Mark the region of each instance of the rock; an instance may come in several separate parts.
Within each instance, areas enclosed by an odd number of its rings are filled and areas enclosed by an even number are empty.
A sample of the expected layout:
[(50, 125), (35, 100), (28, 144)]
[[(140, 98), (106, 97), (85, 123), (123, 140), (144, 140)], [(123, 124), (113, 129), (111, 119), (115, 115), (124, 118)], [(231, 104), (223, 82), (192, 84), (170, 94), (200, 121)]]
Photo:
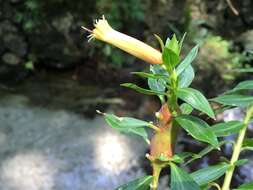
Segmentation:
[(9, 34), (5, 36), (3, 40), (4, 42), (5, 47), (12, 51), (14, 53), (18, 55), (18, 56), (22, 56), (26, 55), (27, 51), (27, 45), (23, 38), (22, 37), (15, 34)]
[(14, 54), (12, 53), (5, 53), (2, 57), (3, 62), (4, 62), (10, 65), (18, 65), (16, 64), (20, 63), (20, 58)]

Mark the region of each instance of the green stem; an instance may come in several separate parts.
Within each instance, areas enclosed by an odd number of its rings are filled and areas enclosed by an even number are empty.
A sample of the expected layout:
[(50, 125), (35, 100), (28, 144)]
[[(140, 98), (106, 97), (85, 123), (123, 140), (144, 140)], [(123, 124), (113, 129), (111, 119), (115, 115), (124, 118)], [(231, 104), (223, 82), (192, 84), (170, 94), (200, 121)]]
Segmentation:
[(151, 186), (151, 190), (156, 190), (158, 189), (159, 179), (160, 173), (162, 168), (159, 164), (155, 163), (153, 163), (153, 178)]
[(229, 190), (230, 185), (234, 171), (235, 167), (235, 162), (238, 160), (242, 146), (243, 142), (246, 132), (248, 125), (253, 114), (253, 106), (251, 106), (247, 111), (245, 118), (243, 124), (244, 122), (244, 126), (239, 132), (237, 140), (234, 146), (234, 150), (230, 162), (231, 167), (230, 168), (226, 173), (223, 185), (221, 190)]

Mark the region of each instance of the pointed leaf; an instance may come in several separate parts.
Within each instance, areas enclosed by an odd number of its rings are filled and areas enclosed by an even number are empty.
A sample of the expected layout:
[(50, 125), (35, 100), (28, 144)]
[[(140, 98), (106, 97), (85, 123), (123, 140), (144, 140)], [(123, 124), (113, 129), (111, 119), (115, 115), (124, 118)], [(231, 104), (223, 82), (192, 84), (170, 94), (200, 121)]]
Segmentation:
[(158, 79), (162, 79), (168, 81), (169, 81), (168, 78), (168, 76), (161, 74), (157, 74), (142, 72), (132, 72), (130, 73), (144, 78), (147, 78)]
[(213, 111), (207, 100), (202, 93), (194, 89), (190, 88), (181, 88), (183, 89), (178, 89), (177, 94), (178, 97), (184, 101), (189, 104), (196, 109), (202, 112), (207, 114), (209, 117), (214, 118), (215, 118), (214, 112)]
[(215, 147), (219, 146), (218, 145), (218, 141), (216, 136), (208, 124), (204, 121), (196, 117), (188, 115), (182, 115), (175, 118), (175, 119), (179, 124), (182, 127), (194, 138), (200, 141), (202, 141), (210, 144)]
[(223, 163), (224, 164), (220, 164), (212, 166), (207, 167), (199, 170), (192, 173), (191, 174), (192, 178), (201, 186), (209, 183), (214, 181), (224, 175), (224, 174), (230, 166), (231, 165), (227, 164)]
[(185, 37), (186, 37), (186, 31), (183, 35), (183, 36), (180, 41), (179, 44), (179, 50), (181, 53), (181, 51)]
[(132, 83), (125, 83), (120, 85), (124, 87), (130, 88), (140, 93), (146, 94), (149, 95), (166, 95), (166, 93), (164, 92), (157, 91), (145, 89), (138, 86)]
[(253, 68), (245, 68), (241, 69), (234, 69), (233, 71), (237, 72), (246, 73), (252, 73), (253, 72)]
[(114, 190), (148, 190), (150, 189), (150, 185), (152, 181), (152, 176), (145, 176), (143, 177), (142, 177), (138, 179), (132, 181), (117, 188)]
[(179, 48), (179, 43), (178, 42), (175, 34), (174, 33), (172, 38), (168, 43), (166, 40), (166, 46), (165, 44), (166, 48), (167, 48), (174, 52), (176, 55), (179, 55), (180, 47)]
[(246, 138), (245, 140), (244, 138), (243, 145), (242, 149), (246, 150), (250, 150), (253, 151), (253, 139), (251, 138)]
[(252, 90), (253, 88), (253, 80), (247, 80), (242, 82), (241, 82), (232, 90), (246, 90), (244, 89), (248, 90)]
[(200, 189), (198, 185), (191, 176), (187, 172), (180, 168), (175, 165), (175, 164), (172, 163), (170, 164), (171, 168), (171, 190), (200, 190)]
[(195, 76), (194, 70), (192, 66), (190, 64), (178, 77), (178, 85), (180, 88), (184, 88), (190, 86), (190, 85), (192, 82)]
[(250, 183), (246, 183), (242, 185), (235, 189), (232, 190), (252, 190), (253, 188), (253, 182), (248, 182)]
[(179, 61), (179, 57), (175, 52), (170, 49), (169, 50), (166, 46), (163, 51), (162, 56), (163, 64), (166, 66), (167, 70), (171, 72), (175, 67), (178, 63)]
[[(186, 165), (196, 160), (201, 158), (206, 155), (213, 150), (217, 148), (215, 147), (214, 147), (211, 145), (208, 146), (202, 150), (197, 154), (195, 154), (191, 157), (193, 158), (189, 160), (184, 164)], [(233, 143), (235, 142), (229, 140), (225, 140), (220, 142), (219, 143), (218, 147), (220, 147), (225, 144), (228, 143), (232, 144)]]
[(155, 37), (158, 41), (160, 45), (161, 50), (163, 51), (164, 47), (164, 45), (163, 40), (160, 38), (161, 37), (156, 34), (154, 34)]
[(196, 45), (187, 55), (184, 60), (180, 63), (176, 69), (177, 74), (179, 75), (190, 65), (197, 55), (198, 51), (199, 45)]
[(170, 161), (177, 163), (183, 163), (185, 159), (193, 156), (194, 154), (190, 152), (182, 152), (180, 153), (174, 154)]
[(217, 137), (221, 137), (230, 135), (236, 133), (240, 131), (244, 125), (241, 121), (237, 121), (238, 120), (234, 121), (229, 121), (224, 123), (220, 123), (216, 124), (211, 127), (212, 131), (216, 134)]
[(241, 160), (237, 160), (234, 164), (234, 166), (241, 166), (247, 163), (248, 163), (249, 160), (247, 159), (239, 159)]
[(212, 101), (217, 102), (224, 105), (236, 106), (241, 107), (246, 107), (252, 104), (253, 104), (253, 96), (241, 95), (234, 94), (230, 95), (222, 95), (215, 98), (211, 99)]
[(112, 114), (103, 113), (104, 116), (106, 121), (111, 127), (120, 131), (120, 132), (131, 133), (138, 135), (144, 138), (145, 141), (148, 142), (148, 135), (145, 129), (144, 128), (145, 126), (149, 126), (150, 124), (147, 122), (133, 118), (127, 117), (118, 117)]

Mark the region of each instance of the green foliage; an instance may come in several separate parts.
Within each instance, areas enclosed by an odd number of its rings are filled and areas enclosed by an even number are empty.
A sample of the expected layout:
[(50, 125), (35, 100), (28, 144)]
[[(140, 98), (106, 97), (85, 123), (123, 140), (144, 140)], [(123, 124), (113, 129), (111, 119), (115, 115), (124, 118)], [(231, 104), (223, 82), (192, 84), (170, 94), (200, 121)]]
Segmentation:
[(146, 94), (149, 95), (166, 95), (166, 93), (161, 91), (154, 90), (150, 90), (142, 88), (132, 83), (123, 83), (125, 84), (121, 84), (121, 86), (133, 89), (140, 93)]
[(146, 142), (148, 142), (148, 135), (145, 129), (143, 128), (150, 125), (149, 123), (144, 121), (133, 118), (125, 117), (118, 117), (112, 114), (107, 114), (105, 113), (103, 114), (107, 123), (113, 128), (125, 133), (132, 133), (140, 136), (143, 137)]
[(202, 186), (214, 181), (224, 175), (224, 174), (230, 166), (229, 165), (229, 164), (222, 163), (217, 165), (207, 167), (199, 170), (192, 173), (191, 174), (192, 178), (198, 183), (198, 185)]
[(179, 75), (185, 70), (186, 70), (193, 61), (197, 55), (198, 51), (199, 45), (196, 45), (187, 55), (184, 60), (180, 63), (176, 69), (177, 74)]
[(244, 139), (242, 147), (243, 150), (249, 150), (253, 151), (253, 139), (247, 138), (245, 139)]
[(217, 147), (218, 143), (217, 137), (216, 136), (214, 132), (213, 132), (208, 124), (202, 120), (196, 117), (188, 115), (182, 115), (175, 118), (176, 122), (183, 128), (194, 138), (200, 141), (206, 142), (210, 144), (215, 147)]
[(253, 188), (253, 182), (249, 182), (249, 183), (244, 184), (235, 189), (232, 190), (252, 190)]
[(116, 190), (149, 190), (150, 184), (152, 180), (152, 176), (145, 176), (140, 178), (123, 185), (115, 189)]
[(217, 97), (212, 99), (212, 101), (214, 101), (224, 105), (240, 107), (247, 107), (251, 105), (253, 101), (253, 96), (244, 95), (236, 94), (233, 94), (229, 95), (221, 95)]
[(193, 110), (193, 108), (190, 104), (184, 103), (180, 105), (180, 109), (183, 115), (187, 115), (191, 113)]
[(196, 182), (191, 175), (186, 172), (182, 169), (176, 166), (176, 165), (172, 163), (170, 164), (171, 170), (171, 185), (170, 183), (171, 190), (200, 190), (200, 188)]
[(203, 112), (204, 113), (206, 113), (209, 117), (214, 118), (215, 118), (214, 113), (212, 109), (207, 100), (202, 93), (195, 89), (191, 88), (180, 88), (182, 89), (178, 89), (177, 92), (176, 91), (178, 97), (184, 101), (189, 104), (196, 109)]
[[(244, 121), (237, 121), (221, 122), (211, 126), (203, 120), (190, 114), (195, 109), (215, 120), (215, 115), (213, 110), (206, 97), (199, 91), (193, 88), (189, 87), (195, 76), (194, 70), (192, 64), (199, 50), (198, 44), (186, 55), (182, 62), (180, 62), (180, 54), (184, 37), (179, 42), (174, 34), (171, 40), (169, 37), (164, 44), (159, 36), (156, 35), (162, 50), (162, 65), (150, 65), (150, 72), (134, 72), (132, 73), (146, 79), (150, 89), (145, 89), (131, 83), (127, 83), (120, 85), (134, 90), (143, 94), (158, 96), (162, 106), (160, 110), (156, 115), (158, 122), (154, 124), (152, 123), (127, 117), (120, 117), (110, 114), (104, 114), (107, 123), (112, 127), (122, 132), (133, 133), (142, 137), (149, 143), (149, 137), (144, 127), (148, 127), (154, 129), (155, 135), (152, 137), (150, 146), (151, 150), (151, 155), (146, 155), (154, 169), (153, 179), (149, 178), (152, 182), (145, 183), (143, 178), (133, 182), (133, 186), (126, 185), (125, 188), (129, 187), (138, 189), (140, 183), (148, 185), (151, 183), (151, 190), (157, 190), (158, 181), (161, 169), (170, 165), (171, 172), (170, 179), (170, 188), (173, 190), (190, 190), (207, 189), (213, 186), (221, 189), (219, 184), (215, 181), (226, 174), (222, 190), (227, 190), (230, 184), (231, 178), (235, 167), (245, 164), (249, 160), (245, 159), (239, 159), (239, 155), (242, 150), (253, 150), (253, 139), (244, 139), (247, 127), (250, 122), (253, 115), (253, 97), (247, 94), (253, 87), (253, 81), (249, 80), (240, 83), (232, 89), (215, 98), (210, 100), (228, 107), (243, 107), (247, 109)], [(221, 163), (201, 169), (189, 174), (175, 164), (182, 164), (186, 165), (196, 160), (201, 158), (214, 150), (220, 150), (224, 144), (234, 144), (233, 157), (229, 163)], [(177, 135), (179, 126), (186, 131), (192, 138), (200, 142), (209, 144), (198, 153), (186, 152), (182, 152), (176, 153), (169, 149), (175, 145), (174, 139)], [(223, 58), (230, 56), (230, 52), (223, 48), (229, 45), (225, 42), (219, 40), (221, 39), (215, 39), (208, 44), (218, 50)], [(238, 133), (238, 141), (226, 140), (218, 142), (218, 137), (224, 137)], [(179, 100), (184, 102), (179, 106)], [(222, 43), (217, 45), (217, 40)], [(238, 188), (243, 189), (244, 185)], [(144, 189), (149, 187), (144, 185)]]
[(214, 124), (211, 128), (213, 132), (214, 132), (217, 137), (228, 136), (232, 134), (237, 133), (241, 130), (244, 125), (241, 121), (230, 121), (223, 123), (219, 123), (215, 125)]
[(241, 82), (237, 85), (230, 91), (228, 91), (229, 93), (234, 92), (240, 90), (252, 90), (253, 88), (253, 80), (247, 80), (242, 82)]

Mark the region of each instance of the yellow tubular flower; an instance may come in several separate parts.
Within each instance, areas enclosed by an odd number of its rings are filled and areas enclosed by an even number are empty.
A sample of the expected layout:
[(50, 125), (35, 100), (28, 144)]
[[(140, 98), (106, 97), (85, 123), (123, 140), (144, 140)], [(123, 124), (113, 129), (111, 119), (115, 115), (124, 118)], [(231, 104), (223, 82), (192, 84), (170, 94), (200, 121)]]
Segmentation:
[(90, 38), (90, 39), (94, 38), (100, 40), (117, 47), (128, 53), (137, 57), (149, 63), (154, 64), (162, 64), (162, 56), (161, 52), (146, 44), (134, 38), (119, 32), (115, 30), (108, 24), (107, 20), (106, 20), (103, 15), (102, 19), (96, 20), (95, 25), (94, 23), (95, 28), (92, 30), (86, 29), (88, 28), (82, 27), (82, 28), (91, 33)]

